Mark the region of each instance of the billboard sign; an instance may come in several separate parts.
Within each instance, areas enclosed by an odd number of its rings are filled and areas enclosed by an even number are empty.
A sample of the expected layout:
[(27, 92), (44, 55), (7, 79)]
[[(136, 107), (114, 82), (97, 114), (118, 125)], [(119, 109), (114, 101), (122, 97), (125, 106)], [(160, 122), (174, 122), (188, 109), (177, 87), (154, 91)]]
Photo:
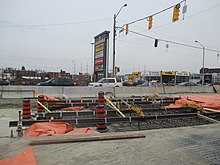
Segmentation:
[(95, 81), (97, 81), (102, 78), (108, 76), (109, 58), (109, 35), (110, 31), (105, 31), (94, 37), (95, 41), (94, 56), (94, 73)]
[(175, 72), (173, 71), (162, 71), (162, 75), (173, 76), (175, 76)]
[(176, 75), (179, 76), (190, 76), (190, 73), (185, 71), (181, 72), (176, 72)]

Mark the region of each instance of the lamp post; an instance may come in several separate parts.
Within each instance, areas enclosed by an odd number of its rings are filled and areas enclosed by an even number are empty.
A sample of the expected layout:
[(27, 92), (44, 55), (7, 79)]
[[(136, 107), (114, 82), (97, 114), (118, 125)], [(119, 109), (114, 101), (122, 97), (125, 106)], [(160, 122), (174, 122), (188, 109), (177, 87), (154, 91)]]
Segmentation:
[(75, 61), (73, 59), (72, 61), (74, 65), (74, 76), (75, 74), (75, 68), (76, 70)]
[(198, 44), (202, 47), (203, 51), (203, 57), (202, 70), (202, 87), (204, 84), (204, 60), (205, 52), (205, 48), (200, 42), (196, 40), (195, 42), (200, 43)]
[(117, 14), (114, 14), (114, 18), (113, 29), (113, 77), (115, 77), (115, 42), (116, 28), (116, 19), (122, 9), (122, 8), (127, 6), (127, 4), (124, 4), (120, 9)]

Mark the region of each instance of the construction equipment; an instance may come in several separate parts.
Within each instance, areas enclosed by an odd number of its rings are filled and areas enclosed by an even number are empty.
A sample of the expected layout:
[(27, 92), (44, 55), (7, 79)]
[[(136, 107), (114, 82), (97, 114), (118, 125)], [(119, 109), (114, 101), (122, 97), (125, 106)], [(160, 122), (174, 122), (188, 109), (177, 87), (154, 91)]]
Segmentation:
[(141, 117), (145, 117), (144, 113), (143, 113), (142, 109), (136, 106), (131, 105), (126, 102), (122, 99), (120, 100), (129, 107), (126, 108), (129, 110), (130, 110), (134, 111), (140, 115)]
[(156, 101), (156, 96), (144, 96), (144, 100), (152, 101)]
[(194, 104), (184, 103), (186, 104), (182, 104), (182, 108), (192, 108), (204, 113), (205, 113), (205, 111), (203, 107), (204, 106)]

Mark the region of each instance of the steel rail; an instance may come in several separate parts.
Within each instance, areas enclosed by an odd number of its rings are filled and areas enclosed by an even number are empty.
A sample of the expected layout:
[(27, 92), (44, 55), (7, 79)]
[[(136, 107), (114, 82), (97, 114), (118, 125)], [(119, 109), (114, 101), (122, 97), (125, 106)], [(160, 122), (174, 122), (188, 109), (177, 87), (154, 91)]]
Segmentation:
[[(197, 113), (186, 113), (182, 114), (178, 114), (160, 115), (151, 116), (139, 117), (116, 117), (98, 118), (87, 118), (69, 119), (62, 119), (44, 120), (22, 120), (22, 126), (29, 126), (34, 123), (43, 122), (65, 122), (73, 124), (77, 126), (82, 124), (86, 125), (85, 124), (89, 126), (100, 123), (104, 123), (108, 124), (122, 122), (130, 122), (128, 123), (135, 122), (143, 122), (148, 120), (152, 120), (169, 119), (185, 118), (196, 117), (197, 115)], [(18, 121), (10, 121), (9, 123), (9, 127), (15, 127), (18, 125)]]
[[(51, 103), (60, 103), (58, 102), (63, 103), (92, 103), (97, 102), (97, 99), (95, 98), (93, 99), (82, 99), (66, 100), (49, 100), (46, 102)], [(141, 98), (115, 98), (110, 100), (113, 102), (117, 102), (121, 100), (122, 99), (127, 102), (133, 101), (132, 102), (140, 101), (144, 101), (147, 99)], [(156, 101), (175, 101), (179, 99), (180, 98), (156, 98)]]
[[(91, 106), (95, 106), (99, 104), (96, 102), (91, 103), (93, 102), (90, 103), (60, 103), (52, 104), (48, 103), (48, 108), (52, 110), (56, 110), (54, 109), (58, 108), (56, 109), (61, 108), (72, 107), (81, 106), (85, 106), (87, 108)], [(136, 101), (134, 102), (127, 102), (130, 104), (143, 105), (141, 104), (148, 105), (152, 105), (156, 102), (152, 101)], [(158, 100), (157, 104), (158, 103), (162, 106), (168, 105), (175, 102), (176, 101), (170, 100), (168, 101), (163, 101), (159, 102)], [(124, 105), (126, 104), (122, 103), (120, 104)]]
[[(63, 111), (47, 113), (41, 113), (37, 115), (41, 118), (44, 117), (48, 118), (53, 117), (63, 117), (67, 116), (69, 117), (88, 116), (96, 116), (96, 111), (94, 110), (90, 110), (92, 111), (71, 111), (67, 112)], [(162, 108), (163, 109), (145, 109), (141, 110), (144, 111), (146, 113), (167, 113), (172, 112), (183, 113), (187, 113), (196, 112), (198, 111), (194, 109), (184, 108), (179, 109), (175, 108), (166, 109)], [(114, 110), (105, 110), (106, 115), (109, 116), (114, 115), (118, 115), (118, 112)], [(126, 114), (128, 113), (135, 114), (135, 112), (130, 110), (125, 109), (121, 109), (122, 112)]]
[[(57, 112), (45, 113), (38, 114), (38, 115), (40, 118), (44, 117), (48, 118), (53, 117), (70, 117), (87, 116), (94, 116), (96, 115), (96, 111), (94, 110), (90, 110), (92, 111), (77, 111), (69, 112), (61, 111)], [(187, 113), (198, 112), (195, 109), (185, 108), (178, 109), (176, 108), (167, 109), (161, 108), (163, 109), (143, 109), (144, 112), (149, 114), (152, 113), (167, 113), (172, 112), (183, 113)], [(107, 116), (114, 115), (118, 115), (118, 112), (114, 110), (105, 110)], [(125, 109), (121, 109), (122, 112), (126, 114), (128, 113), (133, 114), (137, 113), (136, 112), (129, 110)]]

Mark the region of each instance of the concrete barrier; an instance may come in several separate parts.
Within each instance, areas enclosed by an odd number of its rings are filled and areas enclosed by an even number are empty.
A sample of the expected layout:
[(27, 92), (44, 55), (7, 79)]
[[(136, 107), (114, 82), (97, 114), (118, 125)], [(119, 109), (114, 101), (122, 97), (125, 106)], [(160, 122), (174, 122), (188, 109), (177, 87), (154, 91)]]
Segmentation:
[(98, 92), (103, 91), (105, 93), (112, 93), (110, 94), (114, 95), (114, 88), (110, 87), (85, 87), (81, 86), (83, 87), (74, 87), (70, 88), (64, 87), (64, 93), (65, 95), (70, 97), (71, 98), (79, 98), (98, 97)]
[(31, 88), (25, 88), (27, 87), (22, 88), (21, 86), (2, 86), (0, 92), (0, 98), (19, 98), (30, 97), (34, 97), (35, 93), (35, 90)]
[(115, 88), (115, 97), (125, 97), (140, 96), (153, 95), (157, 93), (160, 94), (164, 94), (164, 90), (163, 87), (121, 87), (119, 88)]
[(191, 89), (191, 93), (215, 93), (215, 91), (213, 87), (214, 86), (192, 86)]
[(171, 94), (186, 93), (191, 93), (191, 89), (190, 86), (164, 86), (165, 92), (165, 94)]
[(169, 94), (190, 93), (215, 93), (214, 87), (210, 86), (191, 86), (193, 87), (187, 86), (170, 86), (148, 87), (115, 87), (117, 88), (109, 87), (77, 87), (79, 86), (74, 87), (52, 86), (0, 86), (0, 98), (17, 98), (32, 97), (36, 97), (39, 95), (47, 95), (53, 97), (57, 97), (66, 96), (69, 98), (78, 98), (93, 97), (97, 97), (98, 92), (102, 90), (105, 94), (108, 93), (116, 97), (126, 97), (139, 96), (154, 95), (155, 93), (162, 94)]

